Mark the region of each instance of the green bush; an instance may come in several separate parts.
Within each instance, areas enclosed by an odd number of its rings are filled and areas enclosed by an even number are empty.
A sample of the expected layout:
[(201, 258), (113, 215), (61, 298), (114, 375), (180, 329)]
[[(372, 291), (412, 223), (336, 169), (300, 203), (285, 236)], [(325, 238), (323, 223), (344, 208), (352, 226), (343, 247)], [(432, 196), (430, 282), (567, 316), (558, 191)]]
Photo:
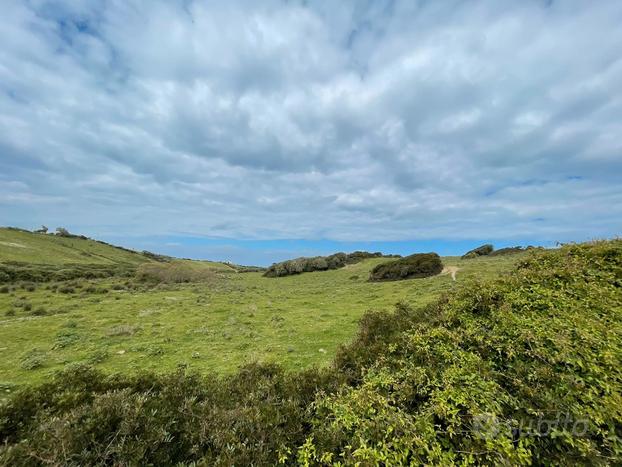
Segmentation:
[(57, 333), (56, 339), (54, 344), (51, 350), (56, 350), (63, 349), (67, 347), (72, 346), (80, 340), (80, 336), (74, 331), (69, 330), (68, 328)]
[(353, 264), (369, 258), (383, 257), (381, 252), (371, 253), (360, 251), (356, 251), (350, 254), (338, 253), (329, 256), (307, 257), (298, 258), (274, 264), (267, 269), (264, 274), (265, 277), (279, 277), (298, 274), (306, 272), (321, 271), (336, 269), (341, 268), (349, 264)]
[(21, 289), (31, 292), (35, 291), (36, 289), (36, 288), (35, 284), (31, 283), (23, 283), (20, 285)]
[(530, 247), (524, 248), (520, 246), (516, 246), (514, 247), (510, 247), (502, 248), (493, 251), (488, 255), (492, 257), (496, 256), (500, 256), (514, 254), (523, 252), (533, 248), (534, 247)]
[(38, 308), (32, 311), (31, 314), (31, 315), (36, 316), (43, 316), (47, 314), (47, 312), (45, 308), (43, 307), (38, 307)]
[(443, 267), (440, 257), (435, 253), (422, 253), (411, 255), (397, 260), (377, 265), (370, 273), (370, 281), (382, 281), (429, 277), (438, 274), (442, 271)]
[(91, 364), (96, 364), (101, 363), (109, 358), (110, 355), (107, 349), (97, 349), (90, 355), (87, 361)]
[[(7, 444), (0, 444), (0, 461), (15, 466), (28, 461), (33, 454), (54, 465), (172, 465), (195, 462), (204, 465), (275, 465), (280, 457), (291, 457), (296, 447), (303, 442), (307, 424), (305, 415), (319, 388), (331, 394), (336, 388), (326, 370), (313, 370), (291, 375), (273, 365), (248, 365), (232, 376), (207, 378), (185, 373), (182, 369), (171, 375), (107, 376), (88, 367), (72, 366), (51, 381), (37, 388), (16, 393), (9, 403), (0, 408), (0, 440)], [(45, 423), (41, 417), (44, 411), (48, 414)]]
[[(20, 363), (20, 367), (25, 370), (34, 370), (42, 367), (45, 363), (47, 358), (45, 353), (38, 349), (32, 349), (32, 350), (23, 355)], [(0, 460), (2, 459), (0, 456)]]
[(470, 259), (491, 254), (495, 248), (490, 244), (486, 244), (469, 251), (462, 256), (462, 259)]
[(359, 338), (367, 352), (351, 351), (339, 357), (352, 374), (360, 376), (354, 385), (332, 396), (315, 399), (313, 426), (297, 456), (300, 462), (329, 463), (338, 460), (344, 464), (525, 465), (621, 465), (622, 461), (622, 339), (622, 291), (622, 241), (566, 246), (561, 251), (538, 254), (522, 263), (514, 275), (494, 283), (473, 283), (416, 316), (405, 316), (401, 332), (398, 326), (382, 319), (375, 320), (381, 339)]

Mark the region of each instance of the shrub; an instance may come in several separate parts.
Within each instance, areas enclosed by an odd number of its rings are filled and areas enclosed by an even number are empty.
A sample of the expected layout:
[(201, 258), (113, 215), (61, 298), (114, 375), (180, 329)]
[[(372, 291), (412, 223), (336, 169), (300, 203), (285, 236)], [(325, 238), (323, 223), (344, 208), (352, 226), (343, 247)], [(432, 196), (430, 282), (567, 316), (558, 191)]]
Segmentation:
[(520, 253), (525, 251), (530, 247), (524, 248), (520, 246), (516, 246), (514, 247), (508, 247), (495, 250), (490, 253), (489, 252), (489, 256), (499, 256)]
[(371, 253), (358, 251), (349, 254), (341, 253), (337, 253), (329, 256), (307, 257), (302, 257), (274, 264), (267, 269), (264, 274), (265, 277), (279, 277), (298, 274), (306, 272), (321, 271), (336, 269), (341, 268), (349, 264), (353, 264), (369, 258), (382, 257), (382, 253)]
[(16, 312), (13, 308), (9, 309), (5, 312), (5, 316), (8, 317), (12, 317), (16, 315)]
[(6, 294), (10, 292), (10, 288), (7, 286), (4, 286), (0, 287), (0, 293), (2, 293)]
[(67, 347), (71, 346), (80, 340), (80, 336), (76, 332), (66, 329), (57, 333), (56, 339), (54, 344), (51, 350), (56, 350), (63, 349)]
[(109, 357), (109, 353), (107, 349), (97, 349), (89, 356), (88, 361), (90, 364), (94, 364), (101, 363), (108, 359)]
[(420, 278), (432, 276), (441, 273), (443, 266), (440, 257), (435, 253), (423, 253), (419, 254), (415, 254), (393, 261), (378, 265), (371, 271), (370, 278), (371, 281), (376, 281), (399, 280), (413, 278)]
[(73, 287), (67, 286), (63, 286), (58, 289), (59, 291), (60, 292), (64, 294), (71, 294), (75, 293), (75, 289)]
[(25, 370), (32, 370), (37, 369), (45, 365), (46, 358), (46, 354), (38, 349), (32, 349), (32, 350), (23, 355), (20, 361), (20, 367)]
[(43, 316), (47, 314), (47, 312), (44, 307), (39, 307), (33, 311), (32, 312), (31, 314), (34, 316)]
[(151, 357), (162, 356), (165, 352), (163, 348), (158, 346), (149, 346), (146, 350), (146, 354)]
[(462, 256), (462, 259), (470, 259), (491, 254), (495, 248), (490, 244), (486, 244), (469, 251)]
[(298, 460), (313, 464), (338, 459), (345, 464), (524, 465), (619, 465), (622, 461), (620, 391), (622, 387), (622, 369), (617, 363), (622, 357), (622, 320), (619, 313), (622, 297), (613, 278), (622, 275), (622, 241), (565, 247), (560, 252), (540, 254), (525, 261), (513, 276), (491, 283), (473, 284), (431, 306), (398, 330), (384, 319), (373, 320), (378, 341), (359, 336), (360, 349), (371, 348), (368, 354), (352, 349), (338, 357), (346, 368), (353, 368), (358, 379), (347, 389), (328, 397), (318, 397), (315, 401), (313, 426), (298, 454)]

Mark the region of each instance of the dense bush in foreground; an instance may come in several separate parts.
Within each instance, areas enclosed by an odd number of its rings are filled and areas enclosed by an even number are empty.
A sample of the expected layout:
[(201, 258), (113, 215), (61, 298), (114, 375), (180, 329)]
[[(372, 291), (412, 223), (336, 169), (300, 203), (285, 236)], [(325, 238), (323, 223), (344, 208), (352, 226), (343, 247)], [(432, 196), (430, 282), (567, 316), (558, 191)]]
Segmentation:
[(442, 271), (443, 267), (440, 257), (435, 253), (421, 253), (412, 255), (396, 260), (378, 265), (370, 272), (370, 281), (402, 280), (403, 279), (428, 277), (439, 274)]
[(86, 367), (73, 367), (46, 384), (17, 392), (0, 410), (0, 465), (168, 465), (197, 463), (203, 465), (274, 465), (279, 463), (310, 465), (399, 465), (408, 464), (457, 465), (621, 465), (622, 454), (622, 240), (583, 245), (569, 245), (553, 252), (534, 252), (512, 275), (492, 283), (465, 284), (454, 294), (418, 311), (400, 304), (394, 313), (372, 312), (363, 317), (356, 341), (340, 350), (331, 368), (289, 374), (271, 365), (251, 365), (228, 377), (187, 375), (183, 370), (171, 375), (107, 376)]
[(268, 268), (264, 274), (267, 277), (279, 277), (297, 274), (305, 272), (321, 271), (341, 268), (349, 264), (353, 264), (369, 258), (384, 257), (380, 252), (373, 253), (357, 251), (349, 254), (337, 253), (329, 256), (307, 257), (303, 257), (274, 264)]

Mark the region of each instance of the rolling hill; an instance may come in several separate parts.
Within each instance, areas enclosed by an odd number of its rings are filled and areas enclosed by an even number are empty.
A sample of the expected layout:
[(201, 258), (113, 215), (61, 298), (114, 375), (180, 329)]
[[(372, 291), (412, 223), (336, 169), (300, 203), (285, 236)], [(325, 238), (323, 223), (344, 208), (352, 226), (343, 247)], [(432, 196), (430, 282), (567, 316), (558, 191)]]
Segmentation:
[(149, 257), (141, 253), (115, 246), (99, 241), (78, 237), (63, 237), (51, 234), (37, 234), (23, 230), (8, 228), (0, 228), (0, 262), (13, 262), (52, 265), (86, 264), (109, 265), (117, 264), (130, 265), (136, 265), (152, 261)]
[(196, 274), (206, 270), (222, 272), (235, 272), (239, 266), (209, 261), (182, 260), (155, 254), (145, 251), (139, 252), (81, 236), (61, 236), (53, 234), (41, 234), (13, 228), (0, 228), (0, 282), (14, 282), (20, 280), (38, 282), (57, 280), (68, 280), (80, 278), (100, 278), (116, 276), (132, 277), (141, 265), (148, 271), (184, 270)]

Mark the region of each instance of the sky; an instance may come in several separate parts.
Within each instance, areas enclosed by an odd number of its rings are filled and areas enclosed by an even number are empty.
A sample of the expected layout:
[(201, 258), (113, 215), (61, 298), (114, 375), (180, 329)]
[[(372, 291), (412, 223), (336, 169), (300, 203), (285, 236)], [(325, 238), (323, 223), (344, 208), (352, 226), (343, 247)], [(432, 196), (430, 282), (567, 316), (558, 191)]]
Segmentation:
[(44, 224), (135, 248), (174, 255), (261, 265), (292, 257), (364, 249), (406, 254), (422, 250), (455, 255), (486, 241), (499, 246), (522, 244), (542, 245), (618, 236), (622, 226), (622, 1), (524, 0), (287, 1), (129, 0), (2, 0), (0, 27), (0, 224), (31, 228)]

